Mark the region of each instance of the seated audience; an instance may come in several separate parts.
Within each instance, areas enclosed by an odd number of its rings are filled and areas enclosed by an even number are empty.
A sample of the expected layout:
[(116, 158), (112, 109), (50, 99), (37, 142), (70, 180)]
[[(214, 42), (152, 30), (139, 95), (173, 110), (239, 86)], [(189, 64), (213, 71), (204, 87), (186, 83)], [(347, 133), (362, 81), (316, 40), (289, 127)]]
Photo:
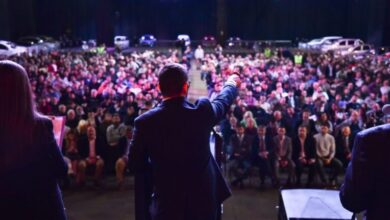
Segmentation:
[[(333, 136), (329, 133), (329, 129), (327, 124), (323, 124), (321, 128), (321, 133), (314, 135), (316, 146), (316, 154), (317, 158), (316, 160), (316, 164), (319, 175), (323, 185), (330, 184), (335, 187), (337, 183), (337, 178), (340, 173), (341, 175), (343, 165), (335, 156), (336, 151), (335, 140)], [(327, 178), (326, 180), (324, 167), (326, 166), (332, 168), (332, 173), (328, 180)]]
[(257, 134), (254, 138), (252, 146), (252, 156), (254, 165), (259, 167), (260, 184), (260, 188), (263, 188), (265, 183), (265, 178), (268, 176), (271, 180), (273, 185), (275, 186), (277, 181), (275, 175), (274, 170), (272, 169), (275, 158), (273, 158), (274, 153), (273, 140), (271, 136), (266, 132), (266, 127), (261, 125), (257, 129)]
[(252, 137), (246, 134), (244, 128), (241, 124), (237, 124), (236, 129), (236, 134), (232, 135), (230, 140), (230, 144), (232, 147), (233, 152), (230, 158), (233, 163), (231, 169), (234, 175), (234, 180), (232, 181), (232, 185), (235, 186), (239, 185), (243, 189), (244, 185), (243, 181), (247, 178), (249, 169), (251, 165), (250, 156), (251, 151)]
[(119, 189), (123, 189), (124, 180), (126, 168), (128, 163), (128, 159), (130, 143), (131, 139), (132, 139), (133, 131), (131, 127), (127, 127), (126, 130), (126, 136), (125, 136), (120, 139), (120, 143), (119, 145), (124, 149), (120, 150), (122, 151), (122, 155), (118, 158), (115, 164), (115, 168), (117, 181), (118, 187)]
[(123, 137), (127, 136), (126, 135), (126, 130), (127, 130), (125, 125), (121, 123), (121, 119), (118, 113), (113, 114), (112, 123), (107, 129), (107, 134), (106, 134), (108, 146), (106, 150), (107, 154), (107, 166), (109, 166), (108, 170), (114, 170), (116, 162), (119, 158), (123, 156), (123, 151), (124, 145), (127, 145), (126, 141), (123, 141)]
[(306, 187), (312, 186), (315, 173), (316, 152), (315, 143), (313, 137), (307, 134), (307, 127), (303, 125), (298, 128), (298, 136), (293, 139), (293, 151), (292, 158), (296, 165), (296, 183), (299, 187), (301, 183), (301, 177), (304, 167), (308, 167), (308, 176), (307, 180)]
[(343, 164), (346, 167), (351, 159), (352, 155), (352, 151), (354, 138), (351, 134), (351, 130), (349, 126), (345, 126), (341, 128), (341, 132), (336, 141), (336, 156)]
[(274, 148), (273, 150), (275, 159), (273, 167), (274, 171), (275, 175), (276, 173), (277, 183), (280, 183), (280, 177), (279, 170), (282, 168), (287, 169), (288, 174), (288, 178), (286, 182), (286, 185), (291, 185), (295, 178), (295, 164), (292, 159), (292, 143), (291, 138), (285, 135), (286, 133), (286, 128), (282, 126), (278, 128), (278, 135), (277, 135), (273, 137), (273, 142)]
[(89, 170), (93, 171), (94, 175), (94, 182), (96, 186), (100, 186), (102, 174), (103, 172), (104, 162), (100, 155), (102, 150), (101, 143), (96, 133), (96, 129), (92, 126), (87, 126), (87, 134), (81, 135), (78, 141), (78, 151), (81, 159), (78, 164), (78, 168), (77, 177), (78, 184), (83, 185), (85, 181), (86, 172)]

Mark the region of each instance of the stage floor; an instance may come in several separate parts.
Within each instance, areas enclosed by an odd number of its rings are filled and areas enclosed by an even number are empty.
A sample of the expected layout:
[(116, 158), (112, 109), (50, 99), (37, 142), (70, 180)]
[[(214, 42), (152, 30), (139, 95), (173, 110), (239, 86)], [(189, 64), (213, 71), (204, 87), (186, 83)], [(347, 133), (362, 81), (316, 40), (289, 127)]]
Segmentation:
[[(134, 201), (133, 178), (129, 176), (126, 180), (125, 190), (121, 191), (117, 190), (115, 186), (115, 178), (109, 177), (104, 180), (104, 189), (95, 189), (91, 186), (87, 185), (86, 189), (72, 189), (64, 191), (64, 198), (69, 220), (77, 220), (81, 219), (86, 220), (134, 220)], [(253, 220), (257, 219), (272, 220), (277, 219), (278, 192), (273, 189), (269, 189), (261, 191), (253, 187), (249, 187), (245, 189), (233, 189), (233, 196), (226, 201), (224, 208), (223, 220)]]

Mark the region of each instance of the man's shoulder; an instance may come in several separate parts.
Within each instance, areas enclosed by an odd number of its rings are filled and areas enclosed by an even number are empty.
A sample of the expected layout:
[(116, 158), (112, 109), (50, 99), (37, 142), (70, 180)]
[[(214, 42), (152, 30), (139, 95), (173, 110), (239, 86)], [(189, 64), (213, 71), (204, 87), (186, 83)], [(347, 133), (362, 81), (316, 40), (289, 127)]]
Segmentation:
[(162, 110), (161, 109), (160, 107), (156, 107), (152, 109), (151, 109), (137, 117), (135, 120), (135, 124), (137, 125), (146, 123), (151, 120), (155, 117), (157, 117), (158, 113)]
[(366, 137), (370, 137), (379, 135), (384, 134), (389, 134), (390, 132), (390, 124), (385, 124), (383, 125), (382, 125), (370, 128), (364, 130), (359, 132), (358, 135), (358, 136), (362, 138)]
[(326, 136), (326, 138), (331, 139), (333, 139), (334, 141), (335, 137), (333, 135), (328, 133)]
[(314, 139), (318, 139), (319, 138), (321, 134), (319, 133), (315, 134), (313, 136)]
[(196, 106), (209, 105), (211, 103), (209, 99), (210, 98), (205, 97), (201, 97), (196, 101), (195, 105), (196, 103)]

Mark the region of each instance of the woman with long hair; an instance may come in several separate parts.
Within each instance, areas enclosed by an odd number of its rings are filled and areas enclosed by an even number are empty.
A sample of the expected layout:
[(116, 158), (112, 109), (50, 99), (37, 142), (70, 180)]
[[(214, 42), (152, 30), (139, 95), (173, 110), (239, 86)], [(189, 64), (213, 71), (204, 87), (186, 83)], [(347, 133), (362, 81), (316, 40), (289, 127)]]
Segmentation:
[(58, 179), (67, 175), (67, 166), (64, 161), (53, 134), (53, 125), (49, 119), (39, 114), (35, 109), (35, 105), (33, 99), (33, 95), (27, 74), (23, 67), (11, 61), (0, 61), (0, 204), (1, 210), (0, 215), (0, 219), (52, 219), (61, 220), (66, 219), (61, 193), (58, 184)]

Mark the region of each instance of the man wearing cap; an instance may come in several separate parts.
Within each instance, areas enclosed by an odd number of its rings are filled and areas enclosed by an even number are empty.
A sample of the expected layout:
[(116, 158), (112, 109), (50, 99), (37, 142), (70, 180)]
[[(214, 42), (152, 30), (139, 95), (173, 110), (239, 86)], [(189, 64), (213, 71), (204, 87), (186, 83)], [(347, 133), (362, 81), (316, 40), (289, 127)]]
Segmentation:
[(215, 220), (221, 203), (231, 195), (230, 191), (210, 151), (209, 144), (209, 137), (213, 126), (225, 117), (226, 113), (236, 97), (240, 80), (237, 75), (233, 75), (228, 79), (219, 95), (212, 101), (205, 99), (199, 99), (195, 105), (190, 103), (186, 99), (189, 86), (187, 72), (180, 64), (168, 64), (162, 68), (159, 74), (159, 86), (164, 99), (159, 106), (146, 112), (135, 120), (135, 126), (130, 151), (129, 162), (135, 173), (135, 198), (136, 220), (152, 219), (157, 220)]
[[(340, 192), (340, 198), (341, 202), (345, 208), (355, 213), (364, 211), (367, 220), (380, 219), (388, 219), (389, 214), (388, 207), (388, 201), (390, 194), (390, 171), (388, 162), (390, 153), (390, 124), (380, 125), (360, 132), (356, 135), (351, 161), (348, 166), (344, 183), (341, 187)], [(390, 105), (384, 105), (383, 110), (385, 115), (390, 115)]]

